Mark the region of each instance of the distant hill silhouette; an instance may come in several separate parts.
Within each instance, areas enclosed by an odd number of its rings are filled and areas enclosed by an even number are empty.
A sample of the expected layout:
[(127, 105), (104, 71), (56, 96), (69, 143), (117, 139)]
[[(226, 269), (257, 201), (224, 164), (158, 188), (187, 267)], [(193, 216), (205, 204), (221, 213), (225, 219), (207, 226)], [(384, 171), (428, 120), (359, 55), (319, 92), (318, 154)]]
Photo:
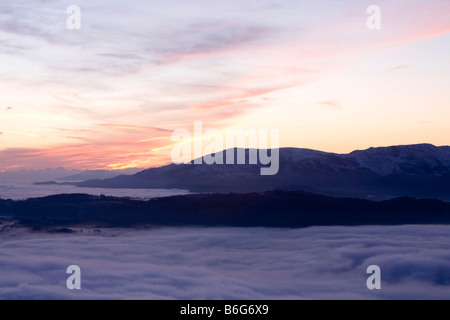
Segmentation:
[(349, 226), (362, 225), (441, 224), (450, 224), (450, 203), (437, 200), (419, 200), (411, 198), (397, 198), (392, 200), (377, 202), (367, 200), (350, 198), (334, 198), (302, 192), (272, 191), (273, 192), (242, 194), (203, 194), (167, 197), (144, 201), (121, 198), (78, 194), (70, 195), (58, 195), (21, 201), (0, 200), (0, 218), (19, 221), (19, 225), (31, 227), (36, 229), (65, 227), (79, 225), (92, 225), (106, 227), (173, 226), (215, 226), (296, 228), (300, 227), (345, 225)]
[(0, 184), (15, 183), (31, 183), (41, 181), (46, 181), (50, 180), (57, 181), (82, 181), (90, 179), (105, 179), (115, 177), (121, 175), (134, 174), (143, 170), (134, 168), (119, 170), (70, 170), (63, 168), (57, 168), (53, 169), (31, 170), (24, 170), (0, 172)]
[(81, 181), (95, 179), (106, 179), (116, 177), (120, 175), (128, 175), (135, 174), (143, 169), (131, 168), (130, 169), (110, 170), (86, 170), (79, 173), (63, 177), (56, 180), (63, 181)]
[(299, 190), (333, 196), (349, 196), (365, 198), (384, 199), (405, 196), (450, 200), (450, 147), (437, 147), (427, 144), (396, 146), (356, 151), (349, 154), (335, 154), (306, 149), (286, 148), (280, 149), (280, 165), (279, 174), (272, 176), (260, 176), (261, 164), (251, 165), (196, 165), (192, 164), (172, 165), (145, 170), (129, 176), (121, 176), (104, 180), (92, 180), (74, 184), (81, 187), (126, 188), (168, 188), (185, 189), (195, 192), (239, 193), (258, 192), (280, 189), (287, 190)]

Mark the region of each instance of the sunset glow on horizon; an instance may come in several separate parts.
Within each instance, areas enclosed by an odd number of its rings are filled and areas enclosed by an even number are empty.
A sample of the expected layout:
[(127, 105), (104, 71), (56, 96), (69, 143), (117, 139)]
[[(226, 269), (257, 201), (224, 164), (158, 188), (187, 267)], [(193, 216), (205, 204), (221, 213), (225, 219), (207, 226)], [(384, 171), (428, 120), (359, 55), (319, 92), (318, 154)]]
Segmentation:
[[(280, 129), (280, 147), (298, 147), (340, 153), (380, 146), (426, 143), (449, 146), (450, 104), (450, 0), (376, 1), (381, 10), (381, 30), (368, 30), (366, 23), (369, 16), (366, 11), (373, 1), (252, 1), (115, 1), (35, 1), (16, 0), (2, 4), (0, 23), (0, 171), (64, 167), (68, 169), (115, 169), (156, 167), (170, 163), (172, 131), (182, 128), (193, 130), (194, 121), (202, 121), (205, 129), (214, 128), (224, 131), (229, 128)], [(68, 30), (66, 9), (75, 3), (81, 10), (81, 30)]]

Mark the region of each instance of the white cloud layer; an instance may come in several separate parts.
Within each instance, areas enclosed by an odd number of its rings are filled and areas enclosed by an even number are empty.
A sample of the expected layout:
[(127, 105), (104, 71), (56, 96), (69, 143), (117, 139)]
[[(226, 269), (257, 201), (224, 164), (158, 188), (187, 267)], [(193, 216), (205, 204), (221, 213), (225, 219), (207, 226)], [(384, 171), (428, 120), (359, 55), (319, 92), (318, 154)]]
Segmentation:
[[(2, 236), (0, 248), (0, 299), (225, 299), (450, 299), (450, 271), (449, 226), (411, 226), (389, 227), (373, 226), (368, 227), (321, 227), (291, 230), (274, 229), (196, 228), (163, 229), (140, 231), (112, 231), (94, 236), (88, 234), (28, 236), (22, 238)], [(66, 268), (72, 264), (80, 265), (82, 272), (82, 291), (69, 291), (66, 287)], [(373, 264), (381, 266), (382, 275), (382, 290), (371, 291), (366, 288), (366, 268)]]

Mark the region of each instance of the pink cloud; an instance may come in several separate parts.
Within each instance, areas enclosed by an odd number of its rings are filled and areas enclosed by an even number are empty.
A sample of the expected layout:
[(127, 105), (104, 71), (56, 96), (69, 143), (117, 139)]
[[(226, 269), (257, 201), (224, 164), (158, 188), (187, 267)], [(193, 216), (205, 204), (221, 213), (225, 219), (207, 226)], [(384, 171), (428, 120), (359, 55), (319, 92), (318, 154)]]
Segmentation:
[(401, 70), (406, 69), (410, 67), (410, 65), (400, 65), (395, 67), (394, 67), (387, 70), (385, 71), (389, 72)]
[[(248, 102), (247, 98), (255, 97), (290, 88), (297, 86), (298, 85), (281, 85), (279, 86), (274, 86), (270, 88), (258, 89), (241, 89), (239, 93), (234, 96), (223, 99), (219, 99), (196, 104), (192, 104), (191, 107), (202, 110), (206, 110), (224, 107)], [(239, 90), (235, 89), (234, 92)]]

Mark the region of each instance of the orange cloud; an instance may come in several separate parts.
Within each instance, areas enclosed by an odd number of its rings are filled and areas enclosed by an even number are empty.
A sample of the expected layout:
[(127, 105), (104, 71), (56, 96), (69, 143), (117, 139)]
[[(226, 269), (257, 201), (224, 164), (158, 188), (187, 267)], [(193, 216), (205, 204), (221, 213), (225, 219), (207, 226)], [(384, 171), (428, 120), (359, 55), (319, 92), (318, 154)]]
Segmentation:
[(131, 131), (143, 131), (162, 132), (167, 132), (168, 130), (163, 129), (154, 127), (142, 126), (131, 125), (117, 124), (98, 124), (98, 126), (103, 127), (115, 129)]
[(159, 140), (168, 139), (172, 138), (170, 136), (166, 136), (164, 137), (159, 137), (146, 139), (140, 140), (137, 142), (140, 143), (154, 141)]
[(108, 140), (101, 142), (73, 145), (57, 145), (52, 147), (35, 149), (8, 149), (0, 151), (0, 156), (1, 170), (36, 169), (41, 169), (51, 167), (64, 167), (68, 169), (112, 169), (138, 167), (143, 168), (159, 166), (166, 164), (170, 162), (170, 149), (166, 152), (154, 152), (153, 149), (166, 146), (171, 142), (167, 136), (162, 137), (155, 137), (146, 141), (129, 140), (128, 137)]

